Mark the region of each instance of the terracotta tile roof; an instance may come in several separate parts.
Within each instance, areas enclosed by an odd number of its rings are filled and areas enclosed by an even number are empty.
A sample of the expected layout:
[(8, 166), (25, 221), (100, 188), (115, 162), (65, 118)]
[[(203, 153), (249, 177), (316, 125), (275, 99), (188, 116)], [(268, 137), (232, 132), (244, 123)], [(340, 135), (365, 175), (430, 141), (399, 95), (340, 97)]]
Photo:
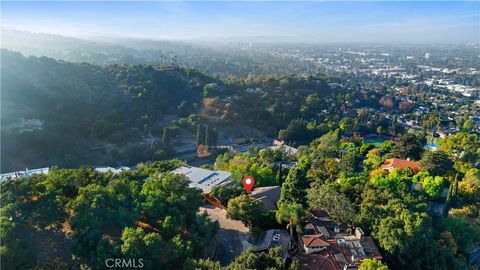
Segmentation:
[(323, 240), (318, 236), (302, 236), (302, 240), (304, 244), (305, 247), (327, 247), (331, 245), (327, 242)]
[(377, 247), (375, 242), (373, 238), (369, 236), (367, 236), (366, 238), (365, 236), (365, 241), (367, 244), (366, 246), (364, 243), (365, 250), (369, 256), (374, 258), (378, 260), (383, 260), (383, 258)]
[(309, 254), (301, 254), (296, 257), (299, 259), (300, 265), (300, 269), (303, 270), (342, 270), (342, 267), (338, 263), (333, 255), (327, 252), (319, 252), (321, 253)]
[(407, 160), (395, 158), (391, 158), (393, 159), (387, 159), (381, 167), (382, 168), (384, 169), (391, 168), (405, 169), (410, 168), (414, 174), (419, 172), (421, 168), (419, 163), (414, 161)]

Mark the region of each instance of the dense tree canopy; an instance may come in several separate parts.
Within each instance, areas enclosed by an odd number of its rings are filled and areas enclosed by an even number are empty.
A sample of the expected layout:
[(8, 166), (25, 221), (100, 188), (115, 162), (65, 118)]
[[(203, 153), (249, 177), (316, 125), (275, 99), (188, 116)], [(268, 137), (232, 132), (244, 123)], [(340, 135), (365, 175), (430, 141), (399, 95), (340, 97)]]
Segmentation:
[[(53, 168), (48, 175), (37, 175), (17, 181), (11, 180), (2, 182), (2, 195), (7, 201), (1, 212), (2, 223), (1, 227), (2, 239), (2, 265), (8, 269), (29, 269), (35, 264), (40, 265), (60, 259), (68, 266), (75, 268), (79, 267), (104, 268), (106, 258), (143, 258), (146, 269), (168, 268), (181, 266), (188, 258), (198, 258), (218, 230), (218, 224), (212, 222), (204, 215), (197, 213), (198, 207), (203, 204), (199, 190), (188, 187), (188, 183), (184, 177), (167, 173), (160, 173), (168, 164), (153, 164), (152, 168), (123, 173), (118, 175), (97, 173), (90, 168), (71, 170)], [(45, 228), (50, 228), (60, 235), (68, 235), (72, 239), (56, 242), (56, 244), (64, 243), (53, 252), (45, 247), (33, 246), (34, 241), (30, 241), (24, 237), (30, 234), (35, 240), (51, 237)], [(145, 179), (141, 174), (145, 171), (152, 171), (151, 175), (145, 183), (136, 179)]]
[(451, 171), (453, 167), (453, 163), (452, 161), (446, 152), (440, 150), (438, 151), (429, 151), (424, 154), (420, 162), (422, 170), (428, 171), (431, 174), (437, 176), (442, 176)]
[(293, 265), (287, 269), (283, 264), (283, 260), (281, 254), (282, 251), (280, 247), (277, 248), (269, 249), (268, 253), (255, 253), (251, 249), (245, 252), (240, 256), (236, 258), (233, 262), (226, 267), (226, 270), (240, 270), (247, 269), (270, 270), (276, 269), (281, 270), (291, 270), (298, 269), (297, 266), (299, 265)]
[(361, 270), (388, 270), (388, 267), (381, 263), (383, 262), (379, 261), (378, 261), (374, 259), (363, 259), (358, 269)]
[(262, 202), (255, 199), (245, 194), (240, 195), (240, 196), (233, 198), (228, 202), (227, 211), (227, 217), (235, 220), (239, 220), (243, 222), (247, 226), (251, 226), (256, 218), (259, 214), (262, 206)]
[(393, 147), (392, 154), (397, 157), (405, 159), (409, 158), (415, 160), (419, 160), (421, 157), (423, 152), (423, 148), (426, 142), (425, 136), (410, 133), (406, 133), (400, 137), (399, 142)]
[[(9, 269), (103, 269), (105, 258), (144, 258), (145, 269), (221, 269), (220, 263), (204, 258), (219, 225), (197, 211), (202, 203), (201, 190), (190, 188), (187, 178), (168, 173), (185, 162), (165, 159), (186, 154), (184, 140), (195, 148), (201, 145), (207, 149), (208, 168), (215, 157), (214, 168), (230, 172), (236, 184), (229, 187), (215, 187), (211, 193), (227, 205), (227, 217), (241, 221), (250, 228), (253, 235), (262, 230), (278, 228), (300, 229), (309, 209), (323, 209), (335, 220), (347, 222), (373, 236), (385, 259), (383, 264), (374, 260), (363, 260), (360, 269), (429, 269), (466, 269), (471, 251), (480, 242), (480, 142), (478, 138), (478, 119), (465, 112), (477, 97), (467, 98), (458, 93), (441, 94), (444, 105), (451, 111), (442, 111), (427, 102), (429, 96), (444, 91), (419, 83), (412, 84), (395, 76), (367, 76), (361, 72), (329, 72), (302, 60), (300, 67), (293, 57), (275, 64), (262, 64), (254, 50), (249, 50), (253, 57), (223, 54), (223, 58), (207, 60), (208, 56), (196, 55), (208, 64), (195, 64), (224, 74), (218, 78), (177, 64), (177, 58), (172, 56), (171, 64), (145, 64), (134, 57), (128, 63), (98, 66), (86, 63), (75, 64), (42, 57), (26, 57), (2, 50), (2, 121), (2, 171), (56, 164), (70, 168), (77, 168), (83, 164), (133, 164), (142, 161), (134, 170), (117, 174), (97, 172), (91, 168), (70, 169), (52, 168), (48, 175), (37, 175), (16, 181), (8, 180), (1, 183), (0, 228), (2, 267)], [(272, 249), (267, 253), (258, 253), (248, 250), (234, 260), (225, 269), (284, 269), (280, 249)], [(244, 175), (253, 175), (256, 187), (282, 185), (277, 210), (263, 211), (261, 202), (244, 193), (240, 183)], [(385, 171), (379, 167), (387, 158), (421, 160), (422, 171), (416, 174), (410, 170)], [(297, 155), (260, 147), (275, 136), (284, 140), (287, 145), (298, 147)], [(458, 69), (454, 83), (478, 84), (479, 79)], [(416, 72), (418, 59), (401, 66), (408, 72)], [(438, 142), (438, 151), (425, 150), (427, 133), (431, 148)], [(228, 144), (228, 148), (215, 149), (216, 144)], [(432, 60), (431, 64), (446, 64), (441, 60)], [(312, 74), (299, 74), (298, 70), (309, 70)], [(269, 54), (263, 60), (279, 59)], [(440, 195), (448, 187), (447, 199)], [(300, 266), (294, 260), (290, 269)], [(286, 75), (285, 71), (294, 71), (294, 75)]]
[(321, 209), (326, 211), (332, 219), (338, 220), (344, 222), (352, 222), (355, 218), (355, 211), (354, 206), (350, 200), (344, 195), (338, 192), (333, 188), (326, 185), (320, 185), (316, 184), (311, 187), (308, 191), (307, 197), (308, 201), (309, 208), (314, 209)]

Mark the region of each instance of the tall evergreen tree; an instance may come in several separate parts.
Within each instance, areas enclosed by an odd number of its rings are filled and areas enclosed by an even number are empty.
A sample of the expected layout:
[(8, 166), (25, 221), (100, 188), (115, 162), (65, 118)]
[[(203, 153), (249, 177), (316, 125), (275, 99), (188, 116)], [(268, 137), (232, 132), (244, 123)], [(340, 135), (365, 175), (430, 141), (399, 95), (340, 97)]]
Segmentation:
[(308, 169), (307, 164), (303, 164), (301, 163), (295, 167), (291, 168), (283, 185), (282, 185), (280, 198), (278, 203), (279, 205), (284, 204), (299, 203), (306, 207), (306, 191), (309, 185), (306, 175)]
[(205, 125), (199, 124), (197, 127), (196, 141), (197, 145), (205, 144), (206, 143), (205, 141), (206, 131), (207, 127)]

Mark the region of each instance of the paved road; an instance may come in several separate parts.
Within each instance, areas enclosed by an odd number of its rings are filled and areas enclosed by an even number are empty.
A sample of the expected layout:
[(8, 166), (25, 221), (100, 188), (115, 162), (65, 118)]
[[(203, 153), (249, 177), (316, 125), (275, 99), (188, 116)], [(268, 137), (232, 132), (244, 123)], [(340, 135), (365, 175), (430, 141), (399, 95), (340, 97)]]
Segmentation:
[(211, 220), (217, 220), (220, 225), (220, 229), (216, 237), (217, 241), (217, 251), (214, 259), (220, 261), (222, 266), (228, 265), (231, 261), (249, 247), (249, 244), (246, 240), (246, 235), (249, 229), (240, 222), (226, 218), (226, 211), (222, 209), (214, 208), (210, 205), (206, 205), (200, 208), (200, 211), (206, 211)]

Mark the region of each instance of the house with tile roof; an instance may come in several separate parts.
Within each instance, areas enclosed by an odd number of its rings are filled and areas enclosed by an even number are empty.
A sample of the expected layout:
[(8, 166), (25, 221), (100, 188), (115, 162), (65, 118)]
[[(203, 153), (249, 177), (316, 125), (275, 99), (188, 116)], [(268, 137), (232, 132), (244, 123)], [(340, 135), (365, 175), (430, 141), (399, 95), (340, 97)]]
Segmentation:
[(298, 237), (304, 252), (297, 257), (300, 261), (301, 269), (307, 270), (322, 269), (342, 270), (349, 269), (357, 269), (363, 259), (369, 258), (374, 258), (382, 261), (382, 257), (372, 237), (365, 236), (361, 228), (352, 226), (348, 224), (337, 222), (329, 218), (325, 211), (317, 210), (313, 210), (311, 218), (304, 220), (303, 233)]
[(389, 172), (396, 168), (397, 169), (409, 169), (415, 174), (419, 172), (421, 168), (420, 164), (418, 162), (412, 161), (408, 159), (407, 160), (403, 159), (395, 158), (390, 158), (392, 159), (387, 159), (381, 166), (382, 169)]
[(321, 236), (319, 235), (307, 235), (301, 237), (304, 249), (307, 254), (318, 252), (327, 249), (330, 245), (327, 241), (323, 240)]

